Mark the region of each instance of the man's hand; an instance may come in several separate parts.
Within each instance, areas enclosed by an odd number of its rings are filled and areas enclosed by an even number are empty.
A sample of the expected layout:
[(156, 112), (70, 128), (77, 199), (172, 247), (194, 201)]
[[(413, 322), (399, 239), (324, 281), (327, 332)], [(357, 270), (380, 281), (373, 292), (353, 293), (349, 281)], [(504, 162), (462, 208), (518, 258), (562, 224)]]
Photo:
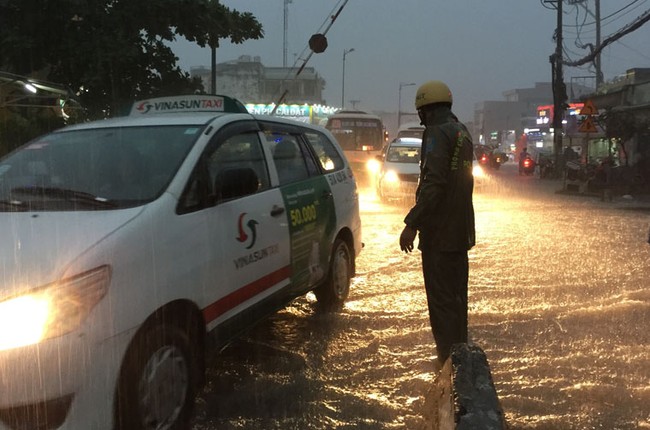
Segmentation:
[(414, 240), (417, 234), (416, 230), (408, 226), (405, 226), (400, 236), (400, 249), (405, 252), (408, 253), (412, 251), (414, 247)]

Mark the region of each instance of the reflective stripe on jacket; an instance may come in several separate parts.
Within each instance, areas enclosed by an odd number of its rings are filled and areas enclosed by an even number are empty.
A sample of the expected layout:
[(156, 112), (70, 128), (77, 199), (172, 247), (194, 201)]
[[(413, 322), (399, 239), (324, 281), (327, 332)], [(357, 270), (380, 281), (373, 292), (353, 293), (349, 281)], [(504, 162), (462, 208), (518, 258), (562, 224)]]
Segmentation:
[(434, 112), (433, 119), (426, 126), (422, 144), (422, 158), (420, 179), (416, 195), (416, 203), (406, 216), (404, 222), (409, 226), (420, 231), (419, 248), (440, 251), (467, 251), (475, 244), (474, 212), (472, 200), (473, 186), (472, 166), (473, 154), (473, 143), (467, 128), (459, 122), (448, 107), (440, 106)]

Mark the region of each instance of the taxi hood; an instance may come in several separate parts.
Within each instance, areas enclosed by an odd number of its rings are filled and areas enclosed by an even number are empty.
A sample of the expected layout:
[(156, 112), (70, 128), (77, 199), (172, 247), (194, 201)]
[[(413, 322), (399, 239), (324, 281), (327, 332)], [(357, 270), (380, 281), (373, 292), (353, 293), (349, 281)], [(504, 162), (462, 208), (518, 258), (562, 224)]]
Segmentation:
[(26, 291), (54, 281), (63, 275), (70, 264), (84, 253), (137, 216), (144, 209), (141, 207), (122, 210), (87, 212), (0, 212), (0, 277), (0, 299)]

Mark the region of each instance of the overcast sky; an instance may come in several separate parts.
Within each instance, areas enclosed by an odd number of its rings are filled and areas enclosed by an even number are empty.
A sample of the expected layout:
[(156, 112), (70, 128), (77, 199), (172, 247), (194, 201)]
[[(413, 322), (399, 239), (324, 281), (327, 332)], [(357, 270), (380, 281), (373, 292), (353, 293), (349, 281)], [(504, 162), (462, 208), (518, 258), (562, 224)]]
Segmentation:
[[(324, 53), (312, 55), (307, 65), (314, 68), (327, 81), (323, 96), (329, 105), (340, 106), (344, 49), (355, 49), (345, 57), (345, 104), (350, 107), (349, 100), (359, 100), (358, 108), (371, 111), (398, 111), (399, 82), (420, 84), (431, 79), (444, 80), (454, 93), (454, 110), (463, 121), (473, 120), (474, 103), (489, 100), (503, 100), (502, 93), (508, 89), (533, 87), (536, 82), (549, 82), (551, 78), (550, 56), (555, 50), (553, 35), (557, 20), (557, 11), (545, 8), (542, 0), (501, 0), (488, 2), (472, 0), (349, 0), (327, 33), (329, 45)], [(284, 0), (224, 0), (220, 2), (232, 9), (252, 13), (263, 25), (264, 38), (235, 46), (224, 40), (217, 52), (217, 63), (236, 59), (241, 55), (260, 56), (264, 66), (283, 66)], [(288, 18), (288, 64), (292, 65), (297, 58), (299, 66), (309, 53), (306, 49), (310, 34), (324, 31), (331, 22), (330, 16), (344, 2), (337, 0), (291, 0)], [(604, 49), (601, 59), (605, 80), (609, 80), (633, 67), (650, 67), (650, 22)], [(594, 18), (579, 6), (565, 4), (564, 26), (565, 58), (576, 61), (589, 52), (575, 46), (578, 35), (583, 44), (596, 42)], [(650, 0), (602, 0), (601, 5), (601, 37), (602, 41), (650, 10)], [(191, 66), (210, 66), (210, 50), (185, 41), (180, 41), (172, 45), (182, 68), (188, 71)], [(565, 82), (583, 83), (577, 77), (594, 75), (593, 68), (565, 67)], [(412, 111), (416, 86), (405, 86), (401, 91), (403, 111)], [(595, 0), (587, 0), (582, 3), (594, 12)]]

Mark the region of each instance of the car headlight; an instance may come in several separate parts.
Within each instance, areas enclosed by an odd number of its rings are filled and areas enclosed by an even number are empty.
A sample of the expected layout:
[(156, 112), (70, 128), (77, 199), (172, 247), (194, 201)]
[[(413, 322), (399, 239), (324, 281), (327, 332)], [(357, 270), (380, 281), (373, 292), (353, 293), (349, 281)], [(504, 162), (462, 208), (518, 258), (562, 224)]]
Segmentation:
[(21, 296), (13, 297), (0, 302), (0, 351), (34, 344), (46, 339), (63, 335), (77, 328), (106, 293), (110, 278), (110, 266), (101, 266), (92, 270), (34, 290)]
[(385, 173), (383, 180), (388, 183), (394, 184), (400, 181), (397, 173), (392, 170), (390, 170)]
[(474, 165), (472, 171), (473, 176), (476, 177), (480, 177), (484, 176), (484, 171), (482, 167), (478, 165)]
[(374, 173), (378, 172), (380, 168), (380, 164), (378, 160), (374, 159), (371, 159), (367, 161), (366, 166), (367, 170), (372, 173)]

